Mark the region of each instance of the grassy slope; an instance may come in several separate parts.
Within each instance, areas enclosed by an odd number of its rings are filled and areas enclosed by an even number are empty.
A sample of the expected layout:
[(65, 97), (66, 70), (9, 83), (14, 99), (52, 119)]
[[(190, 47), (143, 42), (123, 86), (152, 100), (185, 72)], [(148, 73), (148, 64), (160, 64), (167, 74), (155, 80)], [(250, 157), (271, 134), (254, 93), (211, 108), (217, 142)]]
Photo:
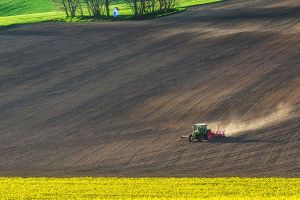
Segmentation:
[[(50, 0), (1, 0), (0, 5), (0, 26), (6, 26), (15, 24), (19, 24), (39, 22), (59, 19), (60, 18), (64, 18), (65, 15), (64, 12), (55, 10), (55, 6), (52, 4)], [(220, 0), (178, 0), (176, 7), (179, 10), (184, 7), (208, 3), (222, 1)], [(121, 15), (128, 15), (132, 14), (131, 10), (126, 7), (125, 3), (117, 6), (121, 8)], [(110, 6), (114, 8), (114, 5)]]
[(51, 0), (1, 0), (0, 3), (0, 16), (10, 16), (27, 14), (38, 13), (53, 11), (55, 10), (55, 6)]
[(3, 26), (7, 26), (17, 24), (22, 24), (39, 22), (55, 20), (64, 17), (64, 12), (54, 11), (52, 12), (36, 13), (32, 14), (18, 15), (14, 16), (0, 17), (0, 27)]
[(192, 6), (196, 5), (209, 3), (214, 2), (218, 2), (223, 0), (178, 0), (177, 6), (180, 7), (185, 7)]

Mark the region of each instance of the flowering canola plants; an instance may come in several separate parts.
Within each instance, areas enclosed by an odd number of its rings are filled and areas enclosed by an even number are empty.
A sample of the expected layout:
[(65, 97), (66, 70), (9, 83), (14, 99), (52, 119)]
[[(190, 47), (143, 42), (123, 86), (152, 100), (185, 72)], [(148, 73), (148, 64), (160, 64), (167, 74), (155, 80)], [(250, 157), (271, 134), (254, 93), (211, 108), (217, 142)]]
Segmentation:
[(203, 199), (266, 199), (300, 199), (300, 178), (0, 178), (0, 199)]

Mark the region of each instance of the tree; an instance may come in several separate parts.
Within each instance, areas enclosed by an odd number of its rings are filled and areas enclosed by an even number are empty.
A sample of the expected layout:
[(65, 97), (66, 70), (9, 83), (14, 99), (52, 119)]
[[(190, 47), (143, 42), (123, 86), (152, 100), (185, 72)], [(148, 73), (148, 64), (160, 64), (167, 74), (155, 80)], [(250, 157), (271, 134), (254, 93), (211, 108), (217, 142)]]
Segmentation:
[(100, 17), (100, 12), (101, 0), (85, 0), (86, 5), (91, 16), (96, 17)]
[(108, 17), (110, 16), (109, 4), (109, 0), (105, 0), (105, 5), (107, 18)]
[[(62, 4), (67, 17), (72, 17), (72, 18), (76, 16), (76, 12), (78, 8), (81, 9), (80, 1), (78, 0), (60, 0)], [(81, 13), (83, 14), (82, 11)]]
[(110, 1), (108, 0), (85, 0), (85, 3), (87, 7), (89, 14), (94, 17), (97, 18), (105, 14), (105, 15), (109, 17), (110, 15), (109, 7)]
[(163, 11), (161, 12), (169, 10), (175, 6), (176, 0), (158, 0), (159, 1), (159, 5), (160, 11)]
[[(61, 4), (67, 16), (72, 18), (77, 16), (75, 15), (79, 12), (82, 17), (84, 14), (83, 9), (87, 9), (88, 12), (91, 17), (98, 18), (105, 15), (110, 17), (110, 12), (109, 7), (111, 0), (54, 0), (55, 2), (59, 2), (60, 6)], [(166, 12), (171, 9), (175, 6), (175, 0), (124, 0), (129, 6), (132, 10), (136, 19), (141, 16), (145, 14), (153, 14), (156, 12)]]
[(162, 12), (166, 12), (175, 6), (175, 1), (177, 0), (125, 0), (125, 1), (129, 6), (132, 10), (134, 14), (134, 17), (137, 18), (142, 15), (147, 14), (152, 14), (158, 11)]

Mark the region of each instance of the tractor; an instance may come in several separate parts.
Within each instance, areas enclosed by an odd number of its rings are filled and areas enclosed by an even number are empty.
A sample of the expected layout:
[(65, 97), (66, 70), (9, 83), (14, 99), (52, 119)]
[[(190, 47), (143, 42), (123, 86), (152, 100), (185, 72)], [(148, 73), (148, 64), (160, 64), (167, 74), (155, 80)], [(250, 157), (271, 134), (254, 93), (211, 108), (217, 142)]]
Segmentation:
[(220, 131), (218, 125), (218, 130), (214, 132), (207, 128), (207, 124), (205, 123), (200, 123), (193, 125), (192, 129), (194, 131), (187, 136), (181, 136), (184, 138), (189, 138), (189, 142), (196, 142), (194, 141), (203, 142), (208, 141), (213, 139), (214, 138), (221, 138), (225, 137), (224, 131)]

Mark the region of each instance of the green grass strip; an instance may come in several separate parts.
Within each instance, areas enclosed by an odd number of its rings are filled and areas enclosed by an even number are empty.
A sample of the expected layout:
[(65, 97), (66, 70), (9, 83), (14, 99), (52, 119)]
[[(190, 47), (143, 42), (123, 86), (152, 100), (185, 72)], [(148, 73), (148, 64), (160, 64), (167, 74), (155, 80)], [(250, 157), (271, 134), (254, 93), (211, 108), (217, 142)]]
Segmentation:
[(186, 7), (198, 5), (210, 3), (219, 2), (223, 0), (178, 0), (177, 5), (175, 6), (180, 7)]
[(60, 19), (64, 19), (65, 15), (63, 12), (55, 11), (53, 12), (48, 12), (31, 14), (21, 15), (14, 16), (0, 17), (0, 26), (5, 26), (17, 24), (23, 24), (40, 22), (47, 21), (51, 21)]

